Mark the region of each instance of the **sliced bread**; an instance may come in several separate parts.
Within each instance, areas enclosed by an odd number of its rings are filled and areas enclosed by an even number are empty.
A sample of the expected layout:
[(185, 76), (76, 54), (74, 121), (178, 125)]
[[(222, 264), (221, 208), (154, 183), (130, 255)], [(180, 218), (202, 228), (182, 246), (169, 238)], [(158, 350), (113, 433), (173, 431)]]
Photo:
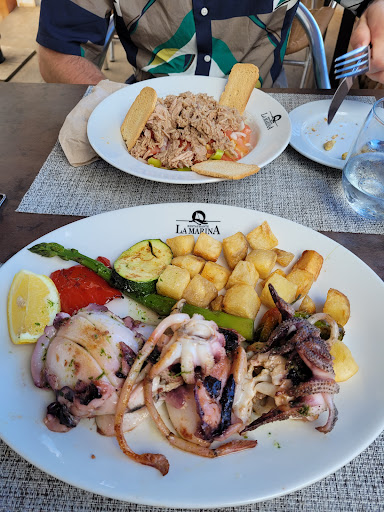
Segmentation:
[(144, 87), (134, 101), (125, 117), (125, 118), (121, 127), (121, 133), (127, 147), (128, 151), (132, 149), (139, 137), (155, 107), (157, 99), (157, 93), (152, 87)]
[(226, 106), (235, 108), (239, 111), (241, 115), (243, 114), (250, 96), (259, 78), (259, 71), (258, 67), (252, 64), (245, 64), (239, 63), (234, 65), (229, 75), (227, 83), (219, 101), (220, 104)]
[(202, 175), (218, 178), (237, 180), (257, 173), (260, 169), (257, 165), (249, 164), (244, 164), (239, 162), (215, 160), (209, 160), (192, 165), (191, 170)]

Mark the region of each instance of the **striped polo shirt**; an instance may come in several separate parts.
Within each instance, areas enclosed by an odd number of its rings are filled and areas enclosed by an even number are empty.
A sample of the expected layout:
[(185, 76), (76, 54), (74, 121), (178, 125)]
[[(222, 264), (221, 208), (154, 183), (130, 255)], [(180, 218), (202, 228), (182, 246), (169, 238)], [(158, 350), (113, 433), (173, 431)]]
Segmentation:
[(228, 75), (233, 65), (238, 62), (252, 63), (258, 66), (260, 71), (259, 87), (270, 87), (280, 74), (290, 30), (298, 0), (105, 0), (42, 0), (37, 42), (43, 46), (62, 53), (83, 56), (96, 63), (102, 50), (111, 13), (115, 15), (116, 29), (129, 61), (135, 70), (135, 76), (137, 80), (175, 74), (223, 77)]

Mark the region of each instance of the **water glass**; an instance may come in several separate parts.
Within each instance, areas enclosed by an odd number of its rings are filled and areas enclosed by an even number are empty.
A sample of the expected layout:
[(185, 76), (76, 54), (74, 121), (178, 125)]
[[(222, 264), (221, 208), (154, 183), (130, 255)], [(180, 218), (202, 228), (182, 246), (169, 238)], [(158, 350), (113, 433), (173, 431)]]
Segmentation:
[(344, 192), (347, 200), (351, 207), (359, 214), (366, 218), (377, 220), (384, 220), (384, 98), (375, 102), (362, 127), (350, 151), (345, 165), (343, 169), (342, 180)]

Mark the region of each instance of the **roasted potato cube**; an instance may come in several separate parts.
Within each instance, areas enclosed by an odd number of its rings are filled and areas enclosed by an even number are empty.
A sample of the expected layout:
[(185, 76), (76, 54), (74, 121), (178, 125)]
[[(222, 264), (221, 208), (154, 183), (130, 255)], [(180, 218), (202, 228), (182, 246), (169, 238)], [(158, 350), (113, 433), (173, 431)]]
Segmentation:
[(184, 291), (188, 285), (190, 281), (190, 275), (188, 270), (172, 265), (168, 265), (159, 277), (156, 285), (157, 293), (174, 299), (179, 300), (182, 298)]
[(313, 250), (305, 250), (299, 260), (293, 266), (292, 270), (296, 268), (302, 269), (311, 272), (314, 276), (314, 281), (318, 280), (317, 279), (323, 264), (323, 258), (320, 254)]
[(306, 295), (309, 291), (314, 281), (314, 277), (312, 273), (306, 270), (300, 269), (295, 267), (292, 271), (287, 274), (286, 278), (293, 283), (297, 284), (298, 288), (296, 294), (297, 292), (296, 299), (298, 296), (302, 297)]
[(252, 249), (263, 249), (268, 250), (273, 248), (278, 245), (278, 240), (272, 232), (269, 225), (267, 221), (264, 221), (261, 225), (256, 228), (246, 235), (246, 237)]
[(302, 311), (311, 314), (311, 315), (316, 313), (316, 306), (313, 300), (307, 295), (303, 298), (303, 299), (300, 306), (299, 311)]
[(246, 284), (235, 284), (228, 290), (224, 296), (223, 305), (223, 310), (227, 313), (246, 318), (255, 319), (255, 318), (260, 307), (260, 300), (253, 286)]
[(342, 382), (347, 380), (353, 376), (357, 372), (359, 368), (350, 350), (342, 341), (338, 340), (333, 343), (330, 352), (334, 358), (333, 365), (335, 373), (335, 378), (336, 382)]
[(271, 278), (267, 280), (260, 296), (261, 302), (268, 307), (271, 308), (275, 307), (275, 304), (270, 293), (269, 289), (268, 284), (272, 284), (279, 296), (284, 300), (289, 303), (295, 300), (297, 291), (297, 285), (291, 282), (287, 279), (283, 277), (278, 274), (273, 274)]
[(254, 249), (247, 255), (246, 260), (254, 265), (259, 274), (260, 278), (265, 279), (271, 272), (276, 262), (277, 256), (275, 252), (271, 250), (258, 249)]
[(268, 279), (275, 274), (278, 274), (282, 276), (282, 277), (286, 277), (286, 275), (284, 271), (280, 269), (276, 269), (264, 279), (261, 283), (261, 284), (263, 288), (265, 284)]
[(192, 278), (197, 274), (201, 272), (205, 264), (205, 259), (190, 254), (173, 258), (172, 264), (179, 267), (184, 268), (189, 271), (191, 278)]
[(217, 297), (218, 293), (215, 285), (199, 274), (196, 274), (192, 279), (186, 288), (185, 288), (183, 296), (189, 304), (199, 307), (206, 308), (211, 302), (211, 301)]
[(283, 267), (285, 267), (289, 265), (293, 259), (295, 254), (276, 248), (275, 247), (274, 252), (276, 252), (277, 258), (276, 262)]
[(323, 307), (323, 312), (328, 314), (339, 324), (343, 326), (348, 322), (350, 315), (350, 303), (348, 298), (344, 294), (337, 290), (330, 288), (327, 294), (327, 298)]
[(198, 238), (195, 245), (193, 252), (196, 256), (200, 256), (206, 260), (213, 261), (217, 261), (222, 249), (222, 243), (209, 235), (205, 233), (201, 233)]
[(193, 235), (181, 235), (176, 237), (167, 239), (166, 241), (167, 245), (171, 248), (174, 257), (181, 256), (192, 253), (194, 246), (195, 241)]
[(224, 288), (227, 283), (228, 279), (231, 274), (229, 270), (222, 266), (214, 262), (208, 261), (205, 265), (203, 270), (201, 273), (202, 276), (207, 279), (214, 284), (217, 290), (219, 291)]
[(220, 295), (214, 299), (211, 303), (210, 305), (210, 309), (214, 311), (222, 311), (222, 310), (224, 295)]
[(228, 265), (232, 270), (236, 266), (238, 262), (242, 260), (246, 257), (248, 250), (248, 243), (246, 238), (243, 233), (239, 232), (224, 239), (223, 242), (223, 252)]
[(227, 284), (227, 289), (236, 284), (247, 284), (255, 287), (257, 282), (259, 278), (259, 274), (252, 262), (246, 261), (239, 261), (229, 277)]

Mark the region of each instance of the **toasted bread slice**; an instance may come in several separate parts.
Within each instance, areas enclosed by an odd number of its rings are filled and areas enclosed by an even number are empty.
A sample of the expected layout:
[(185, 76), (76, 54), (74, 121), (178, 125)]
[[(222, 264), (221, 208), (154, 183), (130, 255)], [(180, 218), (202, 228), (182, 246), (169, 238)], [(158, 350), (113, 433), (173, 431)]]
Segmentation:
[(243, 64), (239, 63), (234, 65), (229, 75), (227, 83), (219, 101), (220, 104), (226, 106), (235, 108), (239, 111), (241, 115), (243, 114), (250, 96), (259, 78), (259, 71), (258, 67), (252, 64)]
[(207, 160), (207, 161), (196, 164), (191, 167), (192, 171), (202, 175), (218, 178), (237, 180), (257, 173), (260, 169), (257, 165), (244, 164), (239, 162), (214, 160)]
[(132, 149), (139, 137), (155, 107), (157, 99), (157, 93), (152, 87), (144, 87), (134, 101), (125, 117), (125, 118), (121, 127), (121, 133), (127, 147), (128, 151)]

